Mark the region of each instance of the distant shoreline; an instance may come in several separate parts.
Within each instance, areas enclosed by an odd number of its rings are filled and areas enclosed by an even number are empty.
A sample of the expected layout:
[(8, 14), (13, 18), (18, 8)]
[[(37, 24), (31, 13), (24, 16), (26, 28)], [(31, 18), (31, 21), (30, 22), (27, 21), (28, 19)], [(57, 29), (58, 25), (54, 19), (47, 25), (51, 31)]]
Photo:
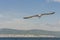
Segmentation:
[(17, 34), (0, 34), (0, 37), (53, 37), (55, 36), (45, 35), (38, 35), (40, 36), (36, 35), (33, 35), (29, 34), (23, 35), (19, 34), (21, 35)]

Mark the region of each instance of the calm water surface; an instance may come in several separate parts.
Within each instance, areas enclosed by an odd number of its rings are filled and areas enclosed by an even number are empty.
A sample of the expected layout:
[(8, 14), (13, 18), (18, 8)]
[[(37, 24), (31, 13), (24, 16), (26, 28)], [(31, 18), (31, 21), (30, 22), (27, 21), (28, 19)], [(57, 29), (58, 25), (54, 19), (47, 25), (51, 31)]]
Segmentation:
[(36, 37), (17, 37), (13, 38), (9, 37), (1, 37), (0, 40), (60, 40), (60, 38), (48, 38)]

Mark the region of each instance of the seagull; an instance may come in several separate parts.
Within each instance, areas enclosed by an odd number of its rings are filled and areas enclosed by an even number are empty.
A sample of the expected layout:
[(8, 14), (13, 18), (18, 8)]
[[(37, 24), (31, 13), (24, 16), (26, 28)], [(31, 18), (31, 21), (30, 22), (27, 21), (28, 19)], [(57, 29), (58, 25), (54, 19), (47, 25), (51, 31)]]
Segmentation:
[(32, 16), (24, 17), (22, 18), (27, 19), (35, 17), (39, 17), (39, 18), (45, 15), (51, 15), (55, 13), (56, 12), (52, 12), (50, 13), (46, 13), (34, 15)]

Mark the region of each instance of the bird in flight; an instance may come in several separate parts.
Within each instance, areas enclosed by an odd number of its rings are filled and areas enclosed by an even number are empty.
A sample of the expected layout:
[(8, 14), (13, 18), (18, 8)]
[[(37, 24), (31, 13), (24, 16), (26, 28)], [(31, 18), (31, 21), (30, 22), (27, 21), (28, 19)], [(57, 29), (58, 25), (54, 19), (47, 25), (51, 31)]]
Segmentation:
[(32, 16), (24, 17), (24, 19), (27, 19), (35, 17), (39, 17), (39, 18), (45, 15), (51, 15), (55, 13), (56, 12), (52, 12), (50, 13), (46, 13), (34, 15)]

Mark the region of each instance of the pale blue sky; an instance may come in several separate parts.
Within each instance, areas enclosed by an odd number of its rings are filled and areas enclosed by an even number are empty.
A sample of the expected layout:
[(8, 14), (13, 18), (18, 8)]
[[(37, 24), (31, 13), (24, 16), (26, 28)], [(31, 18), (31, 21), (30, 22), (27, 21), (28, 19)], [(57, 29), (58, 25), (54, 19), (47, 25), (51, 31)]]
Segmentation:
[[(1, 28), (10, 28), (10, 27), (7, 26), (7, 24), (11, 26), (11, 28), (15, 28), (16, 29), (17, 28), (17, 29), (20, 28), (22, 25), (26, 25), (27, 27), (23, 27), (21, 29), (23, 29), (26, 28), (27, 30), (29, 28), (31, 29), (32, 27), (30, 28), (29, 26), (31, 25), (32, 22), (33, 26), (35, 26), (35, 24), (39, 24), (38, 26), (40, 26), (40, 24), (44, 24), (45, 25), (45, 24), (53, 24), (53, 25), (57, 23), (58, 25), (60, 21), (60, 1), (58, 0), (56, 1), (56, 0), (0, 0), (0, 22), (1, 22), (0, 26), (1, 26)], [(44, 17), (42, 17), (40, 20), (39, 18), (27, 19), (26, 21), (25, 19), (22, 18), (26, 16), (30, 16), (30, 15), (36, 15), (36, 14), (47, 13), (47, 12), (57, 12), (54, 15), (51, 15), (51, 16), (44, 16)], [(10, 23), (14, 21), (14, 22), (19, 21), (20, 22), (19, 20), (24, 20), (22, 21), (22, 25), (21, 25), (21, 23), (19, 23), (20, 24), (19, 27), (17, 27), (18, 26), (18, 23), (15, 24), (13, 23), (14, 26), (11, 26), (11, 24), (9, 24), (8, 23), (6, 24), (5, 22), (8, 22), (9, 21), (9, 23)], [(26, 22), (30, 23), (28, 26), (27, 23), (26, 24), (23, 23)], [(3, 25), (5, 25), (4, 27)], [(23, 21), (25, 21), (23, 22)], [(15, 26), (17, 26), (15, 27)], [(37, 28), (38, 29), (38, 27)], [(12, 20), (13, 20), (13, 21)], [(14, 21), (15, 20), (15, 21)], [(5, 24), (4, 24), (5, 23)], [(36, 26), (37, 26), (37, 25)], [(33, 27), (34, 28), (34, 27)], [(40, 28), (40, 27), (39, 28)]]

